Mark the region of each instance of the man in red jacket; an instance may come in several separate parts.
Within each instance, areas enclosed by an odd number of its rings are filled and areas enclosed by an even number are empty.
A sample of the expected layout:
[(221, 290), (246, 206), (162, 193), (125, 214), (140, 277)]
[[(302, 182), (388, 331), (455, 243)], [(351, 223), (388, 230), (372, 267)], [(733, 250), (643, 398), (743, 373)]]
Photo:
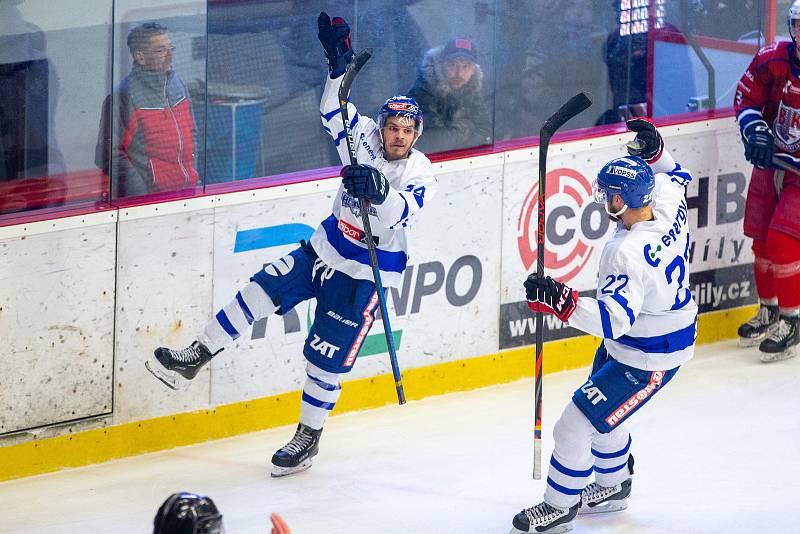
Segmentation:
[(172, 68), (172, 45), (165, 26), (150, 22), (136, 27), (129, 34), (127, 43), (135, 64), (131, 73), (122, 80), (112, 95), (108, 96), (104, 103), (95, 158), (97, 166), (112, 178), (112, 190), (115, 197), (142, 195), (152, 192), (177, 190), (197, 185), (198, 177), (194, 162), (195, 151), (194, 136), (195, 127), (187, 88)]
[(794, 356), (798, 341), (798, 314), (800, 310), (800, 218), (796, 217), (800, 209), (800, 56), (795, 37), (800, 29), (800, 0), (789, 8), (788, 23), (792, 42), (777, 42), (759, 51), (739, 81), (734, 104), (745, 150), (745, 158), (754, 165), (745, 206), (744, 233), (753, 239), (755, 279), (761, 307), (755, 316), (739, 328), (740, 343), (745, 346), (759, 346), (762, 362), (773, 362)]

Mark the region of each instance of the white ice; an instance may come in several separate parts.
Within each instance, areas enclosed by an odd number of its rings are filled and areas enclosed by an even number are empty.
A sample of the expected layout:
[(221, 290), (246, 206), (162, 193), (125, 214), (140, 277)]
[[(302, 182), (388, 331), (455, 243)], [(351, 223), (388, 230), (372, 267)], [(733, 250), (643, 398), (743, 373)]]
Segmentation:
[[(274, 510), (283, 516), (295, 534), (338, 533), (507, 533), (514, 513), (540, 502), (546, 482), (531, 480), (533, 381), (523, 381), (334, 417), (328, 422), (314, 466), (309, 471), (281, 479), (269, 478), (269, 458), (293, 433), (292, 426), (0, 484), (0, 533), (151, 533), (152, 518), (160, 503), (172, 492), (183, 490), (210, 495), (223, 513), (227, 534), (270, 533), (268, 514)], [(753, 349), (740, 349), (732, 341), (699, 348), (696, 358), (681, 369), (671, 383), (631, 419), (636, 470), (628, 511), (577, 518), (574, 533), (667, 533), (800, 532), (800, 358), (762, 365)], [(544, 469), (549, 461), (553, 423), (588, 371), (583, 369), (544, 377)]]

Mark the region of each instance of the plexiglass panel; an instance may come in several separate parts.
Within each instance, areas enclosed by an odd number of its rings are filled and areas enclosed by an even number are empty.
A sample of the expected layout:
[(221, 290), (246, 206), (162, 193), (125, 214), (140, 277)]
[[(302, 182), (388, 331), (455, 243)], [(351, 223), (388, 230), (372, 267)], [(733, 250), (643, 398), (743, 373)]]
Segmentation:
[(296, 1), (254, 0), (171, 1), (167, 0), (67, 0), (53, 4), (39, 0), (0, 2), (0, 120), (3, 126), (0, 141), (0, 215), (107, 201), (129, 204), (202, 194), (208, 187), (226, 183), (224, 190), (268, 185), (300, 171), (293, 179), (307, 179), (320, 169), (341, 164), (329, 135), (322, 129), (318, 106), (328, 66), (317, 36), (317, 17), (322, 10), (349, 21), (353, 48), (373, 48), (374, 55), (353, 86), (352, 99), (362, 114), (373, 116), (389, 95), (408, 94), (420, 101), (426, 123), (417, 147), (429, 154), (536, 136), (543, 120), (577, 91), (592, 93), (594, 105), (567, 125), (563, 131), (618, 123), (633, 115), (660, 117), (730, 107), (736, 82), (758, 48), (775, 39), (785, 39), (788, 1), (709, 2), (694, 0), (492, 0), (468, 2), (421, 0)]

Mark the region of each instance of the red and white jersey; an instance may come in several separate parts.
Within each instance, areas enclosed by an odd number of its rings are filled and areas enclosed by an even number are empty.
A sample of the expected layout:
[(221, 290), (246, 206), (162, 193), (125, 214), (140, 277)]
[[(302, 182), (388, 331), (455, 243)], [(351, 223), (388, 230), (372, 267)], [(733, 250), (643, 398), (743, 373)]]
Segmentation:
[(794, 57), (796, 47), (793, 42), (781, 41), (761, 49), (754, 58), (738, 83), (734, 104), (737, 115), (737, 121), (742, 132), (753, 122), (764, 120), (775, 135), (775, 156), (795, 166), (800, 168), (800, 66)]

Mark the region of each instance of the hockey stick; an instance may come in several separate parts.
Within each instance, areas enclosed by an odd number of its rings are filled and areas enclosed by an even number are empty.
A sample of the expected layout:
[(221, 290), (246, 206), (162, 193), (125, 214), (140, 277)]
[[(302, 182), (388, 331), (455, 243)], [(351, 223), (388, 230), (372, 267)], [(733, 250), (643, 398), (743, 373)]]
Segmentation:
[[(546, 164), (546, 158), (550, 140), (557, 130), (562, 127), (565, 123), (589, 107), (592, 103), (587, 93), (579, 93), (573, 97), (546, 120), (539, 133), (539, 175), (537, 227), (537, 277), (544, 277), (545, 231), (545, 184), (547, 171)], [(543, 312), (537, 312), (535, 316), (536, 320), (536, 333), (535, 337), (536, 351), (535, 374), (535, 407), (533, 479), (538, 480), (542, 477), (541, 459), (541, 431), (542, 397), (543, 341)]]
[[(381, 313), (398, 400), (400, 405), (405, 404), (405, 396), (400, 373), (385, 297), (380, 275), (375, 243), (373, 238), (368, 214), (370, 206), (366, 198), (359, 199), (362, 222), (366, 238), (373, 275), (381, 309)], [(351, 165), (357, 165), (356, 150), (349, 121), (347, 106), (350, 88), (357, 74), (372, 55), (372, 48), (366, 48), (358, 53), (348, 66), (338, 92), (339, 101), (342, 118)]]

